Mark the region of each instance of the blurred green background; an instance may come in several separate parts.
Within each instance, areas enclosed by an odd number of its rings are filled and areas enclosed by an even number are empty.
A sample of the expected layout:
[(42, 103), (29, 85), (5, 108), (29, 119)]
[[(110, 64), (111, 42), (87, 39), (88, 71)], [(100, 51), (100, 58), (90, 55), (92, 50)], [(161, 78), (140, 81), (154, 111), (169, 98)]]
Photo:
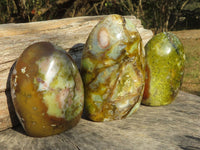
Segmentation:
[(189, 29), (195, 29), (200, 28), (200, 0), (0, 0), (0, 23), (13, 23), (39, 21), (62, 18), (80, 16), (103, 15), (116, 13), (122, 15), (133, 15), (142, 20), (144, 27), (151, 29), (156, 32), (172, 30)]
[(73, 17), (82, 16), (109, 15), (107, 14), (133, 15), (140, 19), (144, 28), (151, 29), (154, 34), (165, 31), (170, 31), (176, 34), (182, 42), (184, 46), (186, 55), (185, 74), (183, 80), (182, 90), (195, 94), (200, 96), (200, 29), (200, 0), (0, 0), (0, 24), (11, 23), (19, 23), (40, 21)]

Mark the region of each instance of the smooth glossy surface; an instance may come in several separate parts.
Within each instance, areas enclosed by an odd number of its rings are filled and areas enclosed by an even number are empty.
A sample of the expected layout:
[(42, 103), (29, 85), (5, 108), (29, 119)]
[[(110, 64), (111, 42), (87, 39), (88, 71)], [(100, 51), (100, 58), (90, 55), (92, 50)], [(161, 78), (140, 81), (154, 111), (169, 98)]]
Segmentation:
[(28, 135), (38, 137), (47, 136), (59, 133), (71, 128), (77, 124), (81, 116), (83, 110), (84, 100), (84, 94), (82, 81), (79, 73), (77, 68), (69, 55), (63, 50), (57, 47), (50, 43), (46, 42), (39, 42), (41, 43), (36, 43), (28, 47), (22, 54), (17, 61), (11, 76), (11, 92), (12, 98), (15, 108), (18, 117), (25, 130)]
[(184, 66), (185, 58), (184, 49), (182, 44), (180, 41), (174, 34), (170, 33), (161, 33), (156, 35), (149, 41), (145, 47), (146, 55), (146, 75), (145, 86), (144, 97), (142, 103), (146, 105), (155, 106), (166, 105), (171, 103), (175, 98), (177, 94), (182, 83), (182, 80), (184, 72)]
[(97, 24), (90, 34), (87, 41), (83, 51), (83, 55), (81, 65), (81, 70), (82, 72), (85, 90), (85, 111), (88, 118), (94, 121), (106, 121), (120, 119), (125, 118), (130, 115), (138, 109), (140, 105), (143, 93), (144, 85), (144, 50), (142, 44), (141, 38), (138, 32), (135, 27), (130, 20), (126, 19), (121, 16), (117, 15), (109, 15)]

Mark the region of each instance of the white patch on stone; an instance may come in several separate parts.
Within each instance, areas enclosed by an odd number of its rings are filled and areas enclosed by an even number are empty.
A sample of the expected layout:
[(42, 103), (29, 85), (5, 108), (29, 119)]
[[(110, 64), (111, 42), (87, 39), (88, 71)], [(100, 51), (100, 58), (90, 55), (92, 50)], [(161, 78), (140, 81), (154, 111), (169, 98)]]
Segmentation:
[(17, 71), (14, 67), (13, 74), (13, 75), (17, 74)]
[(30, 77), (29, 74), (27, 74), (25, 75), (29, 78)]
[(16, 98), (15, 91), (14, 87), (11, 91), (11, 95), (13, 100)]
[(186, 57), (185, 58), (185, 53), (183, 56), (184, 61)]
[(170, 79), (170, 75), (169, 74), (166, 78), (166, 79)]
[(38, 91), (44, 91), (48, 90), (48, 87), (46, 83), (44, 82), (45, 83), (40, 82), (39, 84)]
[(116, 36), (117, 39), (121, 39), (122, 36), (122, 32), (119, 32)]
[(15, 74), (14, 83), (15, 88), (17, 85), (17, 80), (18, 76), (16, 75)]
[(38, 91), (43, 91), (48, 90), (48, 89), (50, 85), (50, 84), (58, 72), (59, 70), (59, 68), (56, 62), (53, 57), (52, 57), (48, 59), (44, 59), (38, 62), (37, 63), (41, 72), (44, 76), (44, 81), (39, 81), (39, 84)]
[(24, 118), (22, 117), (21, 116), (21, 121), (24, 122)]
[(26, 67), (22, 67), (24, 68), (21, 68), (21, 72), (24, 74), (26, 71)]
[(55, 124), (51, 124), (52, 127), (55, 127), (57, 125)]
[(50, 66), (49, 64), (48, 69), (45, 75), (45, 80), (48, 86), (49, 86), (55, 76), (59, 70), (59, 69), (56, 64), (55, 60), (53, 60), (50, 62)]
[(110, 119), (108, 118), (104, 118), (103, 122), (104, 121), (110, 121)]
[(120, 111), (121, 110), (129, 106), (129, 100), (127, 100), (123, 102), (117, 103), (117, 107)]

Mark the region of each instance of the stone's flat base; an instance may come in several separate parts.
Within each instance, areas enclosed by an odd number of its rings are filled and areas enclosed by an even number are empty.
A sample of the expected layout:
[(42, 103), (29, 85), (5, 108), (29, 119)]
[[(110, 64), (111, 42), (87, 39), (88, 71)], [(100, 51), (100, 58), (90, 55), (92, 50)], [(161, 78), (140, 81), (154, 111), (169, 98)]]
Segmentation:
[(139, 110), (129, 118), (122, 120), (107, 122), (94, 122), (83, 119), (82, 118), (78, 125), (70, 130), (58, 135), (42, 138), (34, 138), (26, 136), (24, 131), (21, 126), (20, 126), (0, 132), (0, 150), (15, 149), (30, 149), (34, 150), (43, 149), (48, 149), (56, 150), (54, 149), (85, 150), (104, 150), (102, 149), (111, 150), (140, 150), (150, 149), (155, 150), (168, 149), (174, 149), (195, 150), (200, 149), (200, 97), (180, 91), (175, 101), (168, 106), (156, 107), (141, 106)]

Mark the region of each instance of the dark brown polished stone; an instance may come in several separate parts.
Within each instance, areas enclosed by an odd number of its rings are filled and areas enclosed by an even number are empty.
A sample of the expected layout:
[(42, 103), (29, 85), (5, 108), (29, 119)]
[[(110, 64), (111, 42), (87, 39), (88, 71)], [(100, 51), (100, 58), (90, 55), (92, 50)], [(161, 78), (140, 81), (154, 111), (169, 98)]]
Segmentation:
[(36, 136), (38, 137), (47, 136), (59, 133), (71, 128), (77, 124), (80, 119), (83, 110), (84, 98), (82, 79), (76, 66), (69, 55), (63, 50), (59, 48), (48, 42), (40, 42), (32, 45), (27, 48), (21, 55), (17, 61), (11, 76), (11, 90), (12, 100), (18, 117), (27, 134), (31, 136)]

